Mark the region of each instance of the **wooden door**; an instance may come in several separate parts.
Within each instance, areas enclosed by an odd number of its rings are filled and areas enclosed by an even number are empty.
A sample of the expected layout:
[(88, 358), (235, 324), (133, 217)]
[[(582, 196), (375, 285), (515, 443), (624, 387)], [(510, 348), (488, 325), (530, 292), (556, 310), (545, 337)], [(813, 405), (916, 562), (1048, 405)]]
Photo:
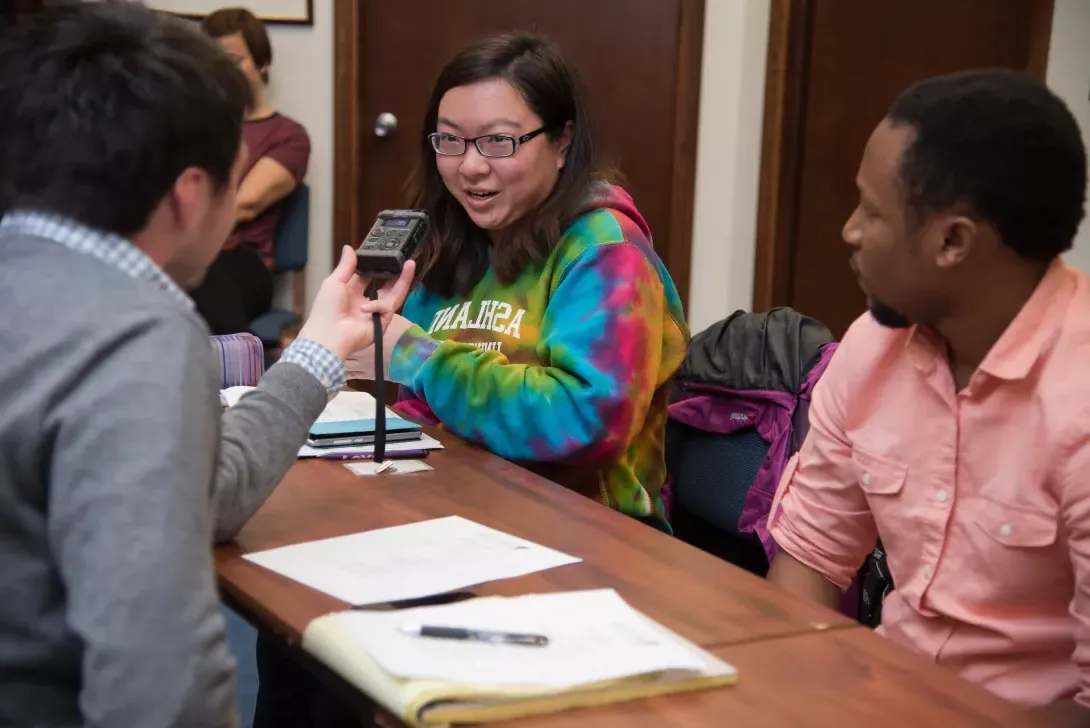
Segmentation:
[[(685, 301), (688, 287), (703, 12), (702, 0), (368, 0), (336, 0), (336, 162), (335, 247), (360, 240), (381, 208), (409, 205), (405, 183), (418, 160), (422, 121), (431, 89), (441, 69), (460, 49), (486, 34), (521, 30), (543, 33), (557, 42), (577, 67), (587, 89), (603, 154), (626, 178), (625, 185), (652, 229), (655, 244)], [(395, 133), (377, 137), (373, 130), (380, 113), (397, 118)]]
[(913, 0), (909, 2), (876, 2), (872, 0), (773, 0), (768, 61), (754, 297), (755, 310), (786, 304), (827, 324), (838, 338), (865, 309), (865, 299), (848, 267), (849, 248), (841, 240), (841, 228), (858, 202), (854, 179), (865, 142), (896, 96), (911, 83), (930, 76), (979, 67), (1006, 67), (1028, 70), (1044, 78), (1053, 0)]

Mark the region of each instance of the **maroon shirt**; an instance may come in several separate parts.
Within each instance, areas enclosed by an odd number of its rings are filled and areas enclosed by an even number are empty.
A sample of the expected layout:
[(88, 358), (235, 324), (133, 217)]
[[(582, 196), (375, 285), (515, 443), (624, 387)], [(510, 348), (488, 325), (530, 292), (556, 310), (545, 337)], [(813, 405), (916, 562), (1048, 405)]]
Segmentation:
[[(247, 166), (242, 177), (250, 172), (259, 159), (265, 157), (275, 160), (288, 170), (299, 184), (307, 172), (310, 153), (310, 140), (306, 131), (297, 121), (275, 112), (273, 115), (262, 119), (245, 121), (243, 128), (243, 138), (248, 150)], [(269, 207), (251, 221), (237, 224), (226, 247), (230, 248), (240, 244), (255, 249), (270, 269), (273, 263), (273, 237), (280, 218), (282, 204), (278, 202)]]

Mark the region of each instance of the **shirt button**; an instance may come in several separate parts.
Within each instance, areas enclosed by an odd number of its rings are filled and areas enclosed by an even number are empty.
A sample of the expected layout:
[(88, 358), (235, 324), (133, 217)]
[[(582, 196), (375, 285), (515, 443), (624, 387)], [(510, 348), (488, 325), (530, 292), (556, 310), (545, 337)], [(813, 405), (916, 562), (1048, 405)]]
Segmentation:
[(948, 492), (945, 490), (940, 490), (937, 494), (937, 500), (941, 503), (947, 502), (948, 497)]
[(926, 579), (930, 579), (931, 575), (931, 568), (929, 567), (924, 567), (923, 571), (922, 572), (924, 578)]
[(1012, 529), (1010, 524), (1003, 524), (1000, 529), (1000, 535), (1004, 537), (1009, 537), (1011, 533)]
[(862, 477), (862, 484), (865, 486), (869, 485), (871, 481), (871, 476), (869, 472), (864, 474)]

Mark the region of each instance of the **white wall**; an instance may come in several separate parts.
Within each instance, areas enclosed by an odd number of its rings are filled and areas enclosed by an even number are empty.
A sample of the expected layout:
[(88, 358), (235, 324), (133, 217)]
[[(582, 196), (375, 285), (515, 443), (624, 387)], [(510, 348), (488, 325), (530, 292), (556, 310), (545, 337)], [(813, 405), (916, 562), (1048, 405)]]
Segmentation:
[[(332, 268), (333, 166), (333, 0), (314, 0), (314, 26), (268, 25), (273, 51), (273, 62), (270, 72), (269, 95), (273, 106), (301, 123), (309, 133), (312, 149), (306, 180), (311, 189), (311, 200), (307, 284), (308, 306), (322, 280)], [(277, 299), (282, 305), (291, 301), (286, 290), (279, 290)]]
[[(1082, 130), (1084, 143), (1090, 146), (1090, 43), (1086, 42), (1090, 30), (1090, 0), (1055, 0), (1052, 30), (1048, 60), (1047, 81), (1052, 90), (1064, 99), (1077, 119)], [(1090, 273), (1090, 223), (1084, 220), (1076, 239), (1074, 249), (1065, 257), (1069, 263)]]
[(763, 115), (763, 100), (770, 11), (770, 0), (708, 0), (706, 7), (700, 105), (690, 294), (685, 311), (694, 334), (739, 308), (748, 310), (752, 304), (757, 210)]

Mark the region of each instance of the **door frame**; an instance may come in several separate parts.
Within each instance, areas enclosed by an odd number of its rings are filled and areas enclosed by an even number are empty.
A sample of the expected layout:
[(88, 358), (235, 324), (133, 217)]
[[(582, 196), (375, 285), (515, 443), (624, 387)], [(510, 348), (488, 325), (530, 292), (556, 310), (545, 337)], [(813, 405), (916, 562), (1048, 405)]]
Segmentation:
[(332, 246), (334, 262), (339, 260), (341, 248), (346, 245), (356, 246), (362, 235), (358, 204), (360, 185), (360, 94), (361, 62), (359, 30), (362, 11), (360, 0), (334, 0), (333, 16), (334, 34), (333, 50), (334, 56), (334, 210)]
[[(805, 81), (810, 52), (810, 32), (814, 0), (772, 0), (767, 58), (753, 290), (753, 311), (764, 311), (775, 306), (790, 305), (799, 203), (807, 90)], [(1054, 0), (1037, 0), (1031, 26), (1028, 71), (1044, 81), (1046, 74)]]
[[(671, 194), (671, 228), (656, 235), (656, 247), (660, 256), (671, 268), (671, 275), (682, 301), (687, 303), (691, 268), (694, 199), (705, 8), (705, 0), (681, 0), (674, 122), (673, 167)], [(355, 246), (366, 231), (362, 226), (371, 224), (361, 219), (358, 203), (362, 165), (360, 135), (366, 128), (359, 114), (362, 106), (360, 34), (363, 0), (333, 0), (334, 44), (334, 178), (333, 261), (339, 260), (341, 247), (346, 244)]]

